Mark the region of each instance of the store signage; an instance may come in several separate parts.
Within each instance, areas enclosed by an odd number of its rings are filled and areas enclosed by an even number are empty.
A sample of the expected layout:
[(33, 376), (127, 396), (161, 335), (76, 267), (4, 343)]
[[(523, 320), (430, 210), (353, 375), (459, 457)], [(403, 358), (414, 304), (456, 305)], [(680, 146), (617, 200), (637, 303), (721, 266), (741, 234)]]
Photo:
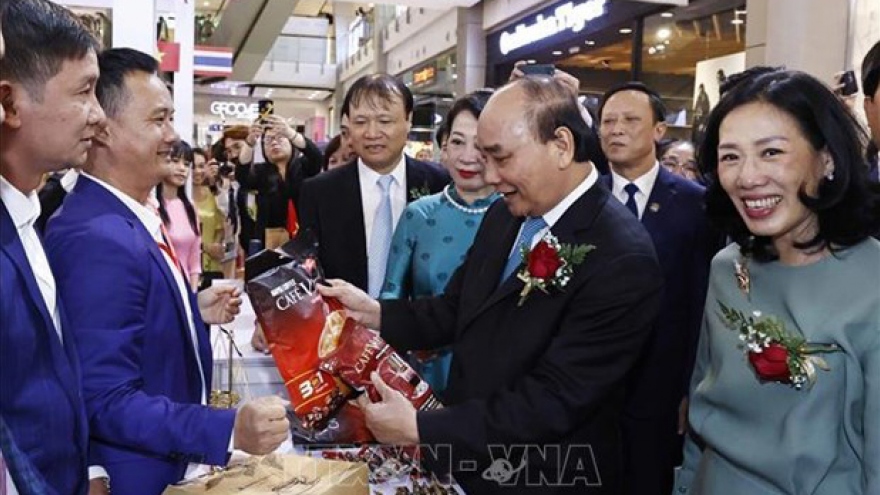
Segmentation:
[(259, 112), (257, 103), (251, 103), (227, 101), (212, 101), (210, 105), (210, 112), (215, 115), (218, 115), (224, 118), (229, 117), (252, 119), (256, 118)]
[(567, 2), (557, 7), (552, 13), (546, 17), (542, 14), (538, 15), (531, 25), (519, 24), (512, 30), (502, 32), (499, 41), (500, 52), (505, 55), (536, 42), (566, 31), (577, 33), (581, 31), (586, 27), (587, 23), (604, 15), (607, 0), (588, 0), (581, 3)]
[(436, 66), (433, 64), (431, 64), (413, 72), (413, 83), (416, 85), (424, 85), (433, 82), (436, 76)]

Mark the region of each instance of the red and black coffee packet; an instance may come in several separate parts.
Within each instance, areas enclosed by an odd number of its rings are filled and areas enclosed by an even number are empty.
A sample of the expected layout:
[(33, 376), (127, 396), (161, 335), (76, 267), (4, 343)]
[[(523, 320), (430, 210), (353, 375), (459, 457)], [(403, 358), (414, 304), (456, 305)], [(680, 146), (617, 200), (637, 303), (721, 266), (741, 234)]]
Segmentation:
[(419, 409), (432, 409), (440, 406), (429, 387), (401, 357), (374, 332), (348, 318), (339, 302), (331, 298), (324, 299), (315, 289), (324, 279), (317, 256), (317, 243), (307, 230), (277, 250), (265, 250), (249, 258), (246, 263), (247, 291), (291, 400), (294, 412), (300, 423), (293, 430), (303, 439), (324, 443), (360, 443), (374, 440), (364, 424), (363, 414), (346, 401), (365, 391), (374, 400), (380, 400), (370, 380), (370, 373), (375, 370), (389, 386), (401, 392)]

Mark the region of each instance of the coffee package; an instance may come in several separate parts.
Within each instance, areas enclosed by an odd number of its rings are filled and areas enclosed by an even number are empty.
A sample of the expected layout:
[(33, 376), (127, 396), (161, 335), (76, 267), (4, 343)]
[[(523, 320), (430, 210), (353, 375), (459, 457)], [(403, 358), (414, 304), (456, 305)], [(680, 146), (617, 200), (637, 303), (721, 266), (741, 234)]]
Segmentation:
[(348, 318), (341, 304), (333, 298), (323, 298), (316, 289), (323, 276), (317, 256), (317, 245), (312, 234), (307, 230), (276, 250), (265, 250), (247, 259), (246, 266), (246, 289), (266, 337), (272, 355), (289, 395), (296, 419), (293, 430), (299, 441), (339, 444), (370, 442), (374, 440), (365, 425), (362, 412), (347, 402), (361, 393), (367, 393), (374, 400), (380, 399), (370, 380), (370, 375), (374, 370), (393, 388), (401, 392), (419, 409), (432, 409), (441, 406), (425, 381), (375, 332)]

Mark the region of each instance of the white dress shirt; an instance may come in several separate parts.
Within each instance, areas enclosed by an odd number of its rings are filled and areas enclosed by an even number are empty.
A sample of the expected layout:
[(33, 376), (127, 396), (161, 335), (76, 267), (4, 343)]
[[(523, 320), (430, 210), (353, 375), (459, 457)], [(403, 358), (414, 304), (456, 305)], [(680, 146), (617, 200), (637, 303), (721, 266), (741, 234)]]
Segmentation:
[(639, 219), (641, 219), (647, 206), (648, 200), (657, 178), (660, 166), (656, 160), (654, 166), (647, 172), (633, 181), (630, 180), (614, 172), (613, 167), (611, 172), (612, 182), (612, 195), (625, 204), (630, 196), (623, 188), (632, 181), (639, 189), (634, 195), (639, 215)]
[(5, 205), (15, 226), (29, 264), (34, 274), (45, 305), (54, 325), (54, 329), (59, 338), (63, 342), (59, 310), (57, 304), (56, 284), (42, 244), (34, 227), (34, 223), (39, 217), (41, 209), (37, 193), (33, 191), (27, 196), (9, 183), (6, 179), (0, 176), (0, 197)]
[[(552, 228), (571, 206), (592, 187), (597, 183), (599, 175), (594, 165), (591, 171), (583, 181), (554, 207), (542, 216), (547, 226), (537, 232), (530, 241), (530, 248), (533, 248)], [(513, 250), (518, 248), (517, 243), (515, 242), (507, 256), (509, 257), (513, 252)], [(522, 224), (517, 234), (517, 238), (524, 225)]]
[[(370, 246), (372, 227), (376, 211), (381, 201), (382, 190), (377, 181), (382, 176), (366, 166), (362, 160), (358, 158), (358, 170), (364, 223), (366, 246)], [(393, 227), (396, 228), (397, 223), (407, 203), (405, 154), (402, 154), (396, 166), (389, 174), (394, 177), (390, 189)]]

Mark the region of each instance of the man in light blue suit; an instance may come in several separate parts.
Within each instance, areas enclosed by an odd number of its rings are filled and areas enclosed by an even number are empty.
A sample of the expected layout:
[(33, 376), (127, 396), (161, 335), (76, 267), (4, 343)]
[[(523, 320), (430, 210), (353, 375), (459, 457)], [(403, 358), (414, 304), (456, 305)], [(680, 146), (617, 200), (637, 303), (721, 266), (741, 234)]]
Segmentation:
[(169, 151), (179, 139), (173, 127), (173, 102), (166, 86), (157, 73), (157, 61), (149, 55), (130, 49), (112, 49), (99, 54), (100, 76), (96, 93), (107, 115), (107, 127), (98, 136), (77, 184), (47, 227), (46, 249), (68, 307), (71, 333), (77, 337), (83, 373), (83, 392), (91, 430), (90, 459), (108, 470), (115, 495), (159, 495), (167, 485), (178, 482), (196, 464), (225, 465), (233, 447), (255, 454), (268, 454), (286, 439), (289, 427), (283, 401), (273, 396), (246, 403), (238, 411), (211, 409), (205, 405), (211, 383), (212, 357), (206, 323), (230, 322), (240, 301), (234, 289), (214, 287), (196, 295), (191, 292), (158, 215), (149, 205), (152, 188), (172, 171)]
[[(38, 474), (28, 479), (43, 479), (49, 492), (64, 495), (82, 495), (88, 491), (87, 460), (87, 423), (82, 399), (80, 373), (73, 335), (40, 239), (33, 226), (41, 210), (36, 191), (44, 174), (72, 165), (83, 165), (95, 134), (106, 118), (94, 94), (98, 73), (96, 42), (69, 11), (46, 0), (22, 0), (0, 3), (0, 18), (5, 29), (8, 50), (0, 63), (0, 101), (5, 118), (0, 129), (0, 364), (0, 414), (7, 427), (8, 445), (14, 445)], [(36, 493), (35, 484), (18, 479), (20, 493)]]
[(664, 275), (664, 298), (651, 335), (639, 361), (629, 377), (622, 425), (625, 449), (627, 495), (665, 495), (671, 490), (674, 466), (678, 464), (681, 454), (680, 411), (686, 407), (684, 399), (692, 370), (707, 288), (709, 263), (718, 247), (719, 236), (711, 232), (705, 212), (703, 187), (666, 170), (656, 159), (656, 143), (666, 131), (664, 106), (658, 94), (640, 83), (632, 82), (610, 89), (604, 96), (599, 111), (599, 131), (601, 144), (610, 164), (611, 173), (602, 179), (612, 192), (641, 222), (650, 235)]

